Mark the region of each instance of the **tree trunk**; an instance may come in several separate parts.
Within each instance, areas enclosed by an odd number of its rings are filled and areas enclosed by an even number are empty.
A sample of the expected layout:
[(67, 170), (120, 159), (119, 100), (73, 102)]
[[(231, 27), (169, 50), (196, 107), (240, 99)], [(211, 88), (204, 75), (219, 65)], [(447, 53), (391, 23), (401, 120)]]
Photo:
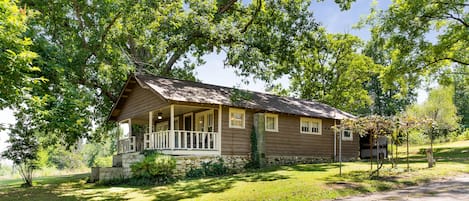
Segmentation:
[(432, 127), (430, 135), (431, 141), (430, 145), (431, 145), (430, 149), (428, 150), (427, 151), (427, 155), (428, 167), (431, 168), (434, 166), (433, 151), (433, 134), (434, 130)]
[(399, 160), (398, 155), (398, 146), (396, 142), (395, 151), (395, 164), (396, 162), (395, 166), (397, 169), (398, 165), (398, 158)]
[(406, 144), (407, 148), (406, 153), (407, 166), (407, 170), (408, 172), (410, 171), (409, 158), (409, 132), (405, 133), (407, 134), (406, 137)]
[(377, 162), (376, 160), (377, 167), (376, 172), (377, 170), (377, 177), (379, 177), (380, 161), (380, 151), (379, 136), (377, 140), (376, 139), (377, 151), (377, 157), (376, 155)]
[(373, 156), (372, 158), (373, 143), (373, 138), (370, 132), (369, 136), (370, 135), (369, 139), (370, 147), (370, 172), (372, 172), (373, 168), (373, 162), (372, 164)]
[(392, 137), (391, 138), (391, 145), (390, 149), (391, 155), (392, 168), (395, 168), (395, 160), (394, 156), (393, 147), (394, 141)]

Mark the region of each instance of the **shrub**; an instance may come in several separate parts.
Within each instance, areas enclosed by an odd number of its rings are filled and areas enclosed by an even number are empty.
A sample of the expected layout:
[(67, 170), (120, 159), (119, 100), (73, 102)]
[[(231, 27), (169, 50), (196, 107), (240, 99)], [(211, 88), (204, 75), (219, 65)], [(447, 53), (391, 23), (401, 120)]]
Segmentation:
[[(409, 133), (409, 143), (415, 145), (420, 145), (429, 144), (430, 142), (429, 137), (424, 134), (423, 132), (418, 131), (414, 131)], [(404, 142), (405, 144), (405, 141)]]
[(197, 178), (207, 176), (217, 176), (226, 175), (230, 173), (229, 169), (225, 166), (224, 161), (222, 158), (218, 158), (218, 161), (201, 162), (201, 167), (199, 168), (192, 168), (186, 173), (186, 177), (191, 178)]
[(465, 131), (460, 134), (457, 138), (457, 140), (469, 140), (469, 129), (466, 129)]
[[(131, 165), (131, 170), (134, 177), (139, 180), (147, 180), (154, 183), (165, 183), (170, 181), (173, 177), (173, 173), (176, 167), (176, 163), (175, 159), (170, 156), (154, 153), (148, 155), (140, 162), (135, 163)], [(141, 182), (144, 183), (146, 182)]]
[(112, 165), (112, 160), (113, 160), (112, 156), (109, 156), (105, 157), (97, 157), (94, 162), (94, 166), (99, 167), (111, 167)]

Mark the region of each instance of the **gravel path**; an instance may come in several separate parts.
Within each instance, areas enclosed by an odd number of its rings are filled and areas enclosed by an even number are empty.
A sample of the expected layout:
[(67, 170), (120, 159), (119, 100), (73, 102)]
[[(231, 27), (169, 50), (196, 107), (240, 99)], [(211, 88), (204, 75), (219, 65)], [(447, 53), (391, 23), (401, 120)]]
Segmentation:
[(415, 186), (402, 189), (385, 192), (371, 194), (359, 196), (349, 197), (342, 199), (336, 199), (342, 201), (367, 201), (390, 200), (422, 201), (469, 201), (469, 174), (463, 174), (456, 177), (450, 178), (431, 182), (424, 185), (419, 186)]

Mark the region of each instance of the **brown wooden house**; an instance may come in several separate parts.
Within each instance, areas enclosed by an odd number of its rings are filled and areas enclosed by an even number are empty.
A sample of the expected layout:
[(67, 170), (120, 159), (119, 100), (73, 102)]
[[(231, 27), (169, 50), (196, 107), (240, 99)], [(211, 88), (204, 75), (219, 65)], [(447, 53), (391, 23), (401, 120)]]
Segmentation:
[(118, 145), (118, 154), (137, 152), (144, 150), (159, 150), (164, 153), (176, 156), (234, 156), (249, 157), (251, 153), (251, 132), (255, 128), (262, 133), (261, 151), (268, 163), (283, 163), (306, 162), (315, 159), (321, 159), (332, 160), (337, 158), (340, 143), (342, 147), (342, 158), (347, 159), (357, 158), (359, 153), (359, 138), (357, 134), (347, 131), (339, 133), (330, 128), (335, 124), (339, 124), (341, 119), (354, 117), (354, 116), (322, 103), (263, 93), (242, 90), (188, 81), (145, 75), (136, 75), (130, 77), (123, 88), (119, 100), (114, 106), (109, 117), (110, 121), (119, 122), (122, 128)]

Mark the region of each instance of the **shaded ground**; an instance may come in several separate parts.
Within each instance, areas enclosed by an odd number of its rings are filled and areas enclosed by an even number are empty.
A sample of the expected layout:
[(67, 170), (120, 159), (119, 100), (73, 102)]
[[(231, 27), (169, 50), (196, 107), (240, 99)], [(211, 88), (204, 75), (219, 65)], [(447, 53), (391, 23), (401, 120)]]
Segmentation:
[(427, 184), (419, 186), (415, 186), (397, 190), (379, 193), (370, 194), (366, 195), (350, 197), (343, 199), (336, 199), (342, 201), (364, 201), (387, 200), (395, 200), (418, 201), (437, 201), (441, 200), (450, 201), (469, 200), (469, 174), (463, 174), (458, 176), (454, 177), (427, 183)]

